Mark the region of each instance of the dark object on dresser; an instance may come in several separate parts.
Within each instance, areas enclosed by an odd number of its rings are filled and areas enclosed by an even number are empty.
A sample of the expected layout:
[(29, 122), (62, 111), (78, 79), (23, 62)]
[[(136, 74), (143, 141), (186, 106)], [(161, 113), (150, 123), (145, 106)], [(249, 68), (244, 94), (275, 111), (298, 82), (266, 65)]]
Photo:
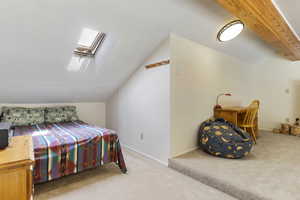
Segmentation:
[(0, 123), (0, 149), (4, 149), (5, 148), (9, 145), (9, 141), (10, 133), (11, 123)]

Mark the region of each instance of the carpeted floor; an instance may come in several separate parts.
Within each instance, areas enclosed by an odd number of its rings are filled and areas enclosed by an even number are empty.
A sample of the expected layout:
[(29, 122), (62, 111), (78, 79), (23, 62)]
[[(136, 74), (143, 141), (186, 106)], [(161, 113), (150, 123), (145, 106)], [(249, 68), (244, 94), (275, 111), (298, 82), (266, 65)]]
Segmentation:
[(174, 159), (170, 159), (169, 166), (202, 182), (234, 196), (239, 199), (246, 200), (266, 199), (273, 200), (300, 200), (300, 139), (299, 137), (276, 134), (266, 132), (262, 132), (258, 144), (254, 146), (253, 152), (246, 158), (239, 160), (233, 160), (214, 157), (207, 154), (199, 150), (194, 151)]
[(75, 175), (59, 179), (59, 180), (35, 186), (35, 200), (83, 200), (87, 199), (124, 200), (151, 200), (155, 199), (172, 200), (236, 200), (236, 199), (211, 187), (205, 185), (191, 178), (159, 164), (154, 161), (150, 160), (130, 151), (125, 151), (124, 154), (128, 169), (128, 175), (121, 174), (118, 168), (112, 165), (108, 165), (97, 169), (88, 171)]

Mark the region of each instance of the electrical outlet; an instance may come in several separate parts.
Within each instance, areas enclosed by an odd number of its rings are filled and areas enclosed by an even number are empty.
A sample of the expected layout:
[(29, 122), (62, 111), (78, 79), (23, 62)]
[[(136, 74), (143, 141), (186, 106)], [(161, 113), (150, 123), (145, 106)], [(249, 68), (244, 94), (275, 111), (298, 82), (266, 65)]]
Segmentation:
[(290, 89), (285, 89), (285, 93), (288, 94), (290, 94)]
[(142, 132), (140, 135), (140, 140), (143, 140), (144, 138), (144, 136)]

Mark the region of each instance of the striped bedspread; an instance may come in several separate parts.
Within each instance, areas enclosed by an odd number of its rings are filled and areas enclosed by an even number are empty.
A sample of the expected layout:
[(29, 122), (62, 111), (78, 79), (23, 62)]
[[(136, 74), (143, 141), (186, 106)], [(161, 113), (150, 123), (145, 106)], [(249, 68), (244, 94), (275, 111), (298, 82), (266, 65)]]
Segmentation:
[(114, 131), (93, 126), (92, 126), (80, 121), (72, 122), (49, 124), (43, 124), (31, 126), (27, 126), (15, 127), (14, 136), (25, 135), (31, 134), (33, 138), (35, 160), (34, 173), (34, 183), (42, 183), (68, 175), (76, 173), (108, 163), (114, 162), (118, 165), (123, 173), (127, 171), (123, 157), (118, 137)]

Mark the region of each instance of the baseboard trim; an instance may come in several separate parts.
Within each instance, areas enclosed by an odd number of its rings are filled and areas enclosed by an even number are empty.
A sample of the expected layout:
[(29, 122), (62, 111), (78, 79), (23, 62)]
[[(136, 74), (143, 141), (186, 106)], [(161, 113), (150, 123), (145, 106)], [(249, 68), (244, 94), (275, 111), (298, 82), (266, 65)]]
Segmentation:
[(200, 148), (198, 146), (194, 146), (196, 147), (193, 147), (189, 149), (182, 152), (178, 153), (174, 155), (172, 155), (172, 158), (174, 158), (185, 154), (195, 150)]
[(121, 144), (121, 146), (130, 150), (143, 156), (150, 159), (155, 161), (163, 165), (168, 167), (168, 162), (165, 162), (154, 157), (150, 155), (139, 151), (132, 147), (129, 147), (131, 146), (125, 144)]
[(273, 130), (274, 129), (266, 128), (263, 128), (259, 129), (259, 131), (263, 131), (272, 132)]

